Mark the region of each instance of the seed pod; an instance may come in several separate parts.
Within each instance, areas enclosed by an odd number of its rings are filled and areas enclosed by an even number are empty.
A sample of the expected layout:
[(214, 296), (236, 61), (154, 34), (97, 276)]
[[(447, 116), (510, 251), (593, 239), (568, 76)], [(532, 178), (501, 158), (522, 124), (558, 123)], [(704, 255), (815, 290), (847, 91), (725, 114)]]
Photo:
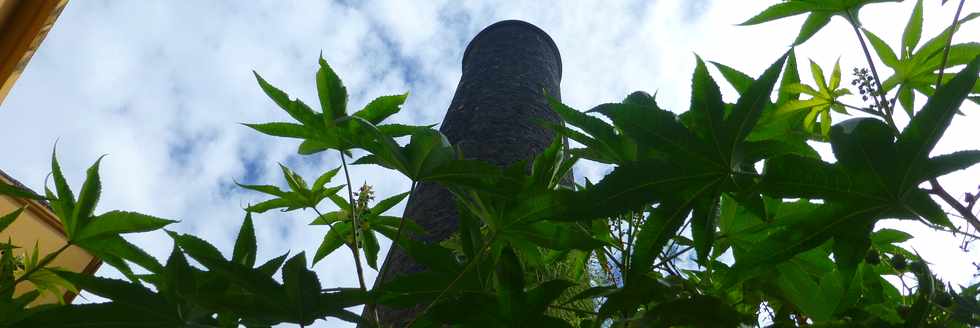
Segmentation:
[(874, 249), (870, 249), (867, 254), (865, 261), (870, 264), (875, 265), (879, 264), (880, 262), (880, 254)]
[(902, 271), (906, 269), (907, 263), (905, 256), (904, 256), (900, 254), (896, 254), (891, 258), (890, 262), (891, 266), (897, 270)]
[(909, 270), (916, 273), (925, 273), (926, 268), (926, 264), (919, 260), (918, 260), (911, 262), (909, 265)]

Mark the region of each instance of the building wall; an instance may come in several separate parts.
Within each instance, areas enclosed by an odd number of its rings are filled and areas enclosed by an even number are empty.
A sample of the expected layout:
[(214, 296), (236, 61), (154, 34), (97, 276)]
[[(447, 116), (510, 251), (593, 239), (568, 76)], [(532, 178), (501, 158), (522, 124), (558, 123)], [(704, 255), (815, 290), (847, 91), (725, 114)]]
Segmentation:
[[(25, 206), (26, 210), (6, 229), (0, 233), (0, 241), (6, 242), (9, 240), (21, 249), (14, 250), (16, 255), (30, 255), (36, 243), (39, 248), (39, 259), (55, 251), (67, 243), (59, 221), (44, 204), (34, 201), (29, 201), (0, 195), (0, 215), (7, 214)], [(75, 272), (83, 272), (92, 273), (98, 268), (99, 262), (93, 255), (82, 249), (72, 245), (53, 260), (49, 266), (56, 267)], [(31, 304), (53, 303), (58, 301), (55, 296), (48, 293), (38, 298)], [(34, 289), (33, 283), (23, 282), (18, 285), (15, 291), (15, 295), (19, 295)], [(0, 183), (12, 184), (12, 182), (0, 176)], [(66, 295), (65, 290), (58, 294), (66, 296), (69, 302), (74, 295)]]

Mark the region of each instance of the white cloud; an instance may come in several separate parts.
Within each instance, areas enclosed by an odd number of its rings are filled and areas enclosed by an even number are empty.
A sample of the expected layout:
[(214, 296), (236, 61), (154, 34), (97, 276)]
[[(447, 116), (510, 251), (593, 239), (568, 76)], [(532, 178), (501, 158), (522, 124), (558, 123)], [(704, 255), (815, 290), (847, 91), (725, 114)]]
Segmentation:
[[(460, 60), (467, 41), (482, 28), (502, 19), (524, 19), (541, 27), (556, 40), (563, 59), (563, 101), (579, 109), (620, 99), (633, 90), (658, 91), (662, 106), (678, 112), (687, 110), (695, 53), (757, 75), (788, 48), (802, 19), (749, 27), (733, 26), (766, 7), (768, 1), (701, 1), (665, 0), (618, 2), (563, 1), (558, 4), (535, 1), (400, 2), (372, 1), (343, 3), (263, 1), (248, 2), (80, 1), (71, 2), (0, 109), (0, 139), (7, 142), (1, 168), (38, 190), (47, 172), (51, 145), (60, 137), (60, 158), (72, 184), (80, 185), (84, 169), (102, 153), (108, 153), (103, 170), (105, 189), (101, 209), (125, 209), (184, 220), (173, 229), (199, 235), (225, 250), (230, 250), (242, 216), (242, 207), (263, 197), (233, 188), (233, 179), (282, 184), (276, 161), (286, 162), (308, 178), (339, 164), (335, 154), (300, 158), (294, 154), (296, 142), (263, 137), (235, 123), (287, 120), (260, 91), (250, 73), (253, 68), (274, 84), (313, 105), (317, 103), (312, 77), (320, 50), (347, 84), (355, 108), (380, 95), (411, 91), (410, 99), (396, 120), (419, 124), (440, 122), (460, 76)], [(307, 226), (311, 213), (267, 214), (255, 216), (262, 260), (290, 250), (314, 252), (325, 229)], [(845, 73), (864, 62), (851, 30), (838, 18), (827, 29), (798, 50), (802, 65), (808, 56), (826, 67), (839, 57)], [(973, 267), (954, 249), (956, 242), (947, 236), (927, 235), (911, 243), (949, 279), (967, 282)], [(896, 42), (912, 6), (908, 4), (868, 6), (863, 13), (865, 24), (888, 41)], [(977, 107), (970, 105), (956, 121), (936, 153), (976, 146)], [(325, 285), (355, 286), (349, 252), (340, 251), (315, 267)], [(408, 180), (376, 169), (355, 166), (352, 172), (356, 186), (366, 179), (384, 196), (408, 189)], [(132, 236), (132, 240), (162, 259), (170, 250), (170, 239), (161, 233)], [(952, 16), (950, 4), (937, 11), (933, 2), (927, 2), (925, 36), (934, 35)], [(980, 169), (973, 168), (943, 180), (957, 195), (980, 184)], [(967, 41), (979, 35), (975, 22), (959, 32), (958, 41)], [(577, 170), (596, 181), (605, 170), (594, 165)], [(913, 223), (901, 222), (892, 224), (918, 232)], [(734, 99), (733, 91), (723, 84), (727, 99)], [(969, 3), (965, 12), (977, 11), (977, 3)], [(804, 82), (808, 80), (808, 69), (801, 65)]]

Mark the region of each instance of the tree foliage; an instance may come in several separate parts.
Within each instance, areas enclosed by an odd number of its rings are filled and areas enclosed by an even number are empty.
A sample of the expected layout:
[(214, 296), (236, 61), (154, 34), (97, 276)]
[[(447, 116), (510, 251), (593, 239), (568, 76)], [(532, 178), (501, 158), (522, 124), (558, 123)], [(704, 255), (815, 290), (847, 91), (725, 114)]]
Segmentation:
[[(794, 45), (807, 41), (835, 16), (843, 16), (852, 27), (872, 69), (854, 68), (856, 84), (871, 106), (844, 103), (851, 90), (841, 87), (841, 67), (836, 63), (828, 77), (817, 63), (809, 61), (815, 87), (801, 82), (793, 49), (777, 58), (757, 78), (720, 63), (712, 64), (740, 95), (736, 103), (726, 103), (708, 65), (699, 57), (693, 74), (690, 110), (678, 115), (659, 106), (654, 96), (637, 91), (618, 103), (601, 104), (583, 113), (551, 98), (550, 105), (566, 124), (550, 127), (582, 147), (565, 150), (559, 140), (530, 162), (502, 168), (465, 158), (434, 128), (385, 122), (402, 106), (408, 94), (382, 96), (349, 115), (347, 88), (322, 57), (315, 78), (320, 110), (315, 110), (255, 74), (259, 87), (292, 121), (245, 125), (265, 135), (299, 140), (299, 155), (337, 151), (343, 165), (320, 174), (312, 183), (282, 164), (287, 191), (273, 185), (239, 185), (270, 197), (248, 207), (230, 258), (197, 236), (167, 231), (174, 248), (163, 265), (120, 235), (160, 230), (176, 221), (125, 211), (96, 212), (101, 190), (99, 160), (89, 169), (77, 195), (68, 184), (54, 153), (50, 164), (53, 187), (42, 194), (0, 184), (0, 195), (46, 200), (65, 228), (68, 244), (43, 258), (0, 242), (0, 327), (266, 327), (282, 323), (309, 325), (318, 320), (341, 320), (376, 326), (376, 314), (352, 312), (358, 306), (422, 307), (411, 326), (670, 327), (804, 326), (965, 327), (980, 325), (980, 285), (952, 286), (937, 279), (926, 259), (900, 245), (915, 236), (899, 230), (875, 227), (883, 219), (904, 219), (959, 236), (961, 218), (977, 230), (974, 195), (960, 204), (935, 179), (980, 162), (980, 150), (966, 150), (934, 156), (932, 151), (967, 98), (977, 101), (980, 52), (975, 43), (951, 44), (953, 32), (978, 14), (969, 14), (920, 47), (923, 1), (917, 1), (897, 51), (858, 23), (858, 9), (881, 0), (789, 1), (777, 3), (743, 24), (757, 24), (795, 15), (808, 15)], [(387, 213), (411, 193), (418, 182), (436, 182), (451, 191), (460, 212), (460, 230), (454, 243), (427, 244), (403, 236), (405, 230), (426, 233), (412, 221)], [(312, 210), (311, 224), (329, 227), (309, 264), (305, 252), (259, 261), (252, 216), (272, 210)], [(379, 270), (379, 234), (394, 241), (428, 271), (400, 277), (371, 290), (365, 285), (362, 263)], [(368, 184), (355, 191), (347, 165), (377, 165), (411, 179), (410, 190), (376, 201)], [(122, 272), (128, 280), (84, 276), (48, 266), (70, 245), (83, 248)], [(359, 287), (325, 287), (310, 267), (343, 247), (352, 252)], [(28, 306), (41, 292), (81, 290), (109, 299), (103, 303)], [(612, 170), (599, 181), (573, 186), (559, 184), (579, 160), (608, 164)], [(567, 262), (586, 280), (528, 279), (528, 272)], [(864, 37), (892, 74), (880, 78)], [(893, 119), (895, 104), (900, 104), (911, 120), (900, 128)], [(812, 146), (817, 143), (830, 144), (834, 158), (821, 158)], [(0, 216), (0, 232), (17, 219), (22, 209)], [(14, 296), (15, 285), (31, 282), (38, 290)], [(835, 124), (831, 115), (859, 115)], [(924, 96), (924, 105), (915, 108), (915, 91)], [(958, 212), (952, 219), (940, 201)], [(365, 154), (348, 164), (355, 150)], [(347, 183), (332, 183), (341, 172)]]

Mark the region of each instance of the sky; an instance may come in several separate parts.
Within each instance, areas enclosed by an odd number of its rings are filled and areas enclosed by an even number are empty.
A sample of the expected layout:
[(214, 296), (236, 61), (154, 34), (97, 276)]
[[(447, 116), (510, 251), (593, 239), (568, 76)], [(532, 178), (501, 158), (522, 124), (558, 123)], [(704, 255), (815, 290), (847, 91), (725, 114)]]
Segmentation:
[[(618, 101), (634, 90), (657, 92), (660, 105), (677, 113), (688, 110), (695, 55), (726, 64), (756, 77), (788, 48), (804, 18), (798, 17), (756, 26), (735, 26), (776, 1), (742, 0), (574, 1), (332, 1), (120, 1), (80, 0), (71, 1), (0, 108), (0, 142), (6, 150), (0, 168), (33, 189), (42, 191), (55, 141), (64, 171), (73, 187), (82, 184), (85, 169), (102, 154), (108, 154), (102, 165), (103, 194), (99, 210), (131, 210), (182, 221), (169, 228), (198, 235), (229, 254), (247, 205), (267, 198), (235, 186), (234, 181), (284, 185), (276, 163), (283, 162), (310, 180), (340, 164), (336, 153), (296, 156), (296, 141), (263, 136), (237, 123), (289, 120), (260, 90), (251, 74), (254, 69), (272, 83), (309, 104), (317, 104), (314, 77), (320, 51), (346, 84), (354, 111), (380, 95), (411, 92), (406, 104), (391, 122), (432, 125), (441, 122), (460, 76), (461, 57), (467, 42), (483, 28), (499, 20), (521, 19), (539, 26), (555, 40), (563, 58), (562, 101), (583, 111), (601, 103)], [(271, 212), (254, 216), (261, 261), (288, 251), (314, 253), (327, 228), (307, 226), (313, 212)], [(918, 236), (907, 244), (922, 254), (943, 279), (964, 285), (976, 270), (969, 261), (980, 261), (976, 244), (968, 254), (958, 250), (959, 240), (909, 221), (886, 221), (877, 227), (898, 227)], [(806, 62), (809, 57), (829, 71), (839, 57), (846, 86), (851, 68), (867, 66), (852, 29), (839, 17), (797, 51), (803, 81), (813, 85)], [(866, 6), (861, 15), (864, 25), (895, 47), (915, 2)], [(980, 108), (972, 104), (965, 106), (933, 154), (942, 154), (977, 146)], [(371, 183), (380, 198), (408, 190), (409, 181), (391, 172), (371, 167), (352, 167), (353, 184)], [(314, 266), (324, 286), (357, 286), (349, 252), (337, 252)], [(923, 38), (930, 38), (952, 20), (955, 0), (942, 7), (932, 0), (926, 2)], [(980, 166), (942, 178), (943, 185), (958, 198), (980, 185)], [(173, 244), (163, 232), (128, 235), (128, 239), (164, 261)], [(575, 168), (576, 177), (597, 180), (610, 168), (586, 163)], [(975, 22), (958, 32), (955, 42), (977, 41), (980, 31)], [(738, 95), (714, 72), (727, 101), (733, 102)], [(339, 320), (317, 321), (321, 327), (349, 327)], [(104, 265), (98, 274), (118, 278), (116, 270)], [(969, 1), (963, 12), (980, 12), (980, 3)], [(400, 216), (404, 203), (389, 213)], [(368, 285), (377, 272), (367, 270)], [(879, 63), (883, 76), (892, 73)], [(898, 114), (900, 126), (908, 120)], [(819, 146), (825, 155), (830, 147)]]

